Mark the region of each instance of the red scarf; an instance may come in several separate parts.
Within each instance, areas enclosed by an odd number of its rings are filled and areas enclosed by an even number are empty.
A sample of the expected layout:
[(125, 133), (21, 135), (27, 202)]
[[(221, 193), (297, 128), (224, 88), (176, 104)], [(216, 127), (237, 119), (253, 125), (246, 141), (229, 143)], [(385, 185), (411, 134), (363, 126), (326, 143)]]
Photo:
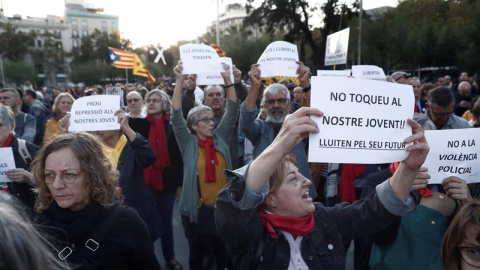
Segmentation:
[(6, 147), (10, 146), (11, 142), (13, 137), (12, 134), (8, 134), (10, 135), (8, 136), (6, 141), (3, 143), (1, 147), (4, 148), (2, 147)]
[(213, 137), (209, 137), (204, 140), (199, 139), (198, 142), (199, 147), (204, 148), (205, 150), (205, 162), (206, 166), (205, 177), (205, 182), (208, 183), (215, 183), (216, 181), (216, 164), (219, 164), (216, 154), (216, 151), (213, 140)]
[(171, 166), (167, 142), (164, 122), (169, 120), (169, 113), (164, 113), (160, 119), (154, 119), (152, 115), (148, 114), (146, 118), (151, 124), (148, 139), (151, 149), (155, 153), (156, 157), (155, 163), (148, 167), (144, 169), (144, 177), (146, 184), (152, 186), (156, 190), (160, 191), (163, 190), (163, 173), (164, 169)]
[[(427, 188), (422, 188), (418, 190), (418, 191), (420, 195), (425, 197), (432, 196), (433, 194), (431, 190)], [(391, 173), (394, 174), (397, 169), (398, 169), (400, 162), (394, 162), (396, 163), (391, 163), (390, 168)]]
[(355, 179), (363, 175), (366, 171), (366, 165), (362, 164), (343, 164), (342, 166), (341, 179), (339, 187), (340, 202), (347, 202), (352, 203), (356, 200), (355, 183)]
[(263, 226), (266, 227), (267, 231), (270, 232), (272, 238), (276, 240), (277, 236), (274, 228), (276, 228), (290, 233), (294, 235), (305, 237), (313, 230), (314, 226), (314, 218), (312, 213), (309, 213), (307, 216), (298, 218), (281, 216), (281, 215), (272, 214), (268, 214), (261, 210), (258, 213), (262, 221)]

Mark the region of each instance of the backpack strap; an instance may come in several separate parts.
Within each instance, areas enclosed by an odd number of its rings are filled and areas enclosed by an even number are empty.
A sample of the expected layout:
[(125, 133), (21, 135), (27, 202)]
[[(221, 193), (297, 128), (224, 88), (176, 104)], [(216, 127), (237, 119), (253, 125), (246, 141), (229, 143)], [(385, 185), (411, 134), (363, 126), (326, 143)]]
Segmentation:
[(17, 139), (18, 143), (18, 151), (20, 155), (26, 164), (29, 164), (32, 160), (32, 158), (27, 148), (26, 141), (23, 139)]

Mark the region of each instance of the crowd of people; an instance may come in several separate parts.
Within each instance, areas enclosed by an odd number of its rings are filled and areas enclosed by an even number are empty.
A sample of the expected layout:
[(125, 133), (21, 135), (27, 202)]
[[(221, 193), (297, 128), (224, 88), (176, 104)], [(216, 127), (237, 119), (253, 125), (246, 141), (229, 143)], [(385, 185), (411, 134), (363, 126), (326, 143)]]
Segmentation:
[[(149, 85), (135, 84), (95, 86), (85, 89), (62, 88), (36, 91), (28, 81), (22, 88), (0, 88), (0, 147), (11, 147), (17, 168), (6, 171), (7, 181), (0, 195), (0, 269), (160, 269), (154, 250), (154, 242), (160, 240), (166, 267), (178, 270), (184, 268), (175, 254), (172, 218), (177, 204), (189, 250), (188, 269), (345, 269), (346, 252), (354, 240), (354, 269), (480, 269), (480, 205), (476, 200), (480, 195), (480, 187), (455, 176), (440, 180), (443, 184), (429, 185), (428, 169), (422, 166), (430, 149), (423, 132), (429, 130), (474, 128), (480, 126), (479, 84), (465, 72), (454, 82), (450, 76), (438, 77), (435, 82), (425, 82), (404, 71), (398, 71), (386, 77), (388, 82), (410, 85), (415, 97), (411, 119), (407, 121), (413, 134), (406, 138), (408, 157), (403, 161), (390, 164), (320, 164), (307, 162), (309, 134), (321, 132), (310, 116), (322, 116), (321, 108), (310, 107), (311, 86), (311, 70), (301, 62), (297, 62), (298, 85), (287, 79), (265, 85), (259, 64), (253, 64), (247, 76), (235, 67), (223, 64), (222, 85), (196, 85), (196, 74), (183, 74), (183, 64), (180, 60), (174, 69), (175, 81)], [(120, 125), (120, 130), (92, 130), (88, 132), (69, 132), (70, 111), (75, 100), (84, 96), (105, 95), (111, 87), (121, 88), (121, 109), (114, 113)]]

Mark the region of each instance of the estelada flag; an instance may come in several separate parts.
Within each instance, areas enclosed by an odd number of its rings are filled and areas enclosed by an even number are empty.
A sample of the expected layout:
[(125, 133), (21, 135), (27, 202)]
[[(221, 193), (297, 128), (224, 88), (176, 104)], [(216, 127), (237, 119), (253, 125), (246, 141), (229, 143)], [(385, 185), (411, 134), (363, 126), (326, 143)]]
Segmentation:
[(116, 68), (131, 69), (134, 67), (134, 53), (124, 51), (116, 48), (110, 47), (108, 47), (109, 63)]
[(134, 58), (133, 73), (135, 75), (146, 77), (147, 77), (149, 82), (152, 83), (156, 81), (155, 77), (152, 76), (137, 54), (134, 54)]
[(200, 40), (205, 44), (214, 48), (218, 55), (218, 56), (222, 57), (226, 57), (227, 56), (226, 52), (221, 49), (221, 48), (214, 43), (211, 42), (203, 38), (199, 37)]

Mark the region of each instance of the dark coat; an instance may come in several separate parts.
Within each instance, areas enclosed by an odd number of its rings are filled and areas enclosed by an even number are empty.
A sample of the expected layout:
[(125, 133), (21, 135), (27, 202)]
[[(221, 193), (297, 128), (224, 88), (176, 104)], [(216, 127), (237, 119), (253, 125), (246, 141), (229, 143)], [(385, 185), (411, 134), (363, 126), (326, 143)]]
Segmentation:
[[(8, 191), (24, 204), (28, 208), (32, 210), (34, 206), (35, 200), (35, 196), (32, 189), (35, 187), (28, 183), (22, 183), (10, 182), (6, 185), (8, 186)], [(32, 143), (26, 142), (27, 149), (33, 159), (24, 161), (22, 157), (19, 152), (19, 146), (18, 139), (14, 136), (13, 136), (11, 144), (13, 154), (16, 168), (22, 168), (30, 172), (30, 164), (37, 154), (40, 148)]]
[(159, 238), (160, 234), (160, 217), (157, 212), (155, 203), (151, 194), (144, 180), (143, 168), (147, 167), (154, 163), (157, 158), (150, 148), (148, 141), (141, 135), (138, 132), (136, 137), (131, 143), (127, 138), (127, 143), (122, 150), (117, 167), (117, 168), (120, 173), (119, 184), (125, 197), (125, 202), (130, 206), (137, 210), (140, 216), (148, 227), (153, 241)]
[[(166, 120), (165, 127), (166, 135), (171, 166), (165, 169), (163, 173), (163, 184), (164, 188), (163, 192), (172, 192), (176, 191), (177, 187), (182, 186), (183, 176), (183, 161), (175, 136), (173, 132), (172, 125)], [(145, 118), (129, 118), (129, 124), (133, 131), (140, 133), (147, 141), (149, 135), (151, 123)]]

